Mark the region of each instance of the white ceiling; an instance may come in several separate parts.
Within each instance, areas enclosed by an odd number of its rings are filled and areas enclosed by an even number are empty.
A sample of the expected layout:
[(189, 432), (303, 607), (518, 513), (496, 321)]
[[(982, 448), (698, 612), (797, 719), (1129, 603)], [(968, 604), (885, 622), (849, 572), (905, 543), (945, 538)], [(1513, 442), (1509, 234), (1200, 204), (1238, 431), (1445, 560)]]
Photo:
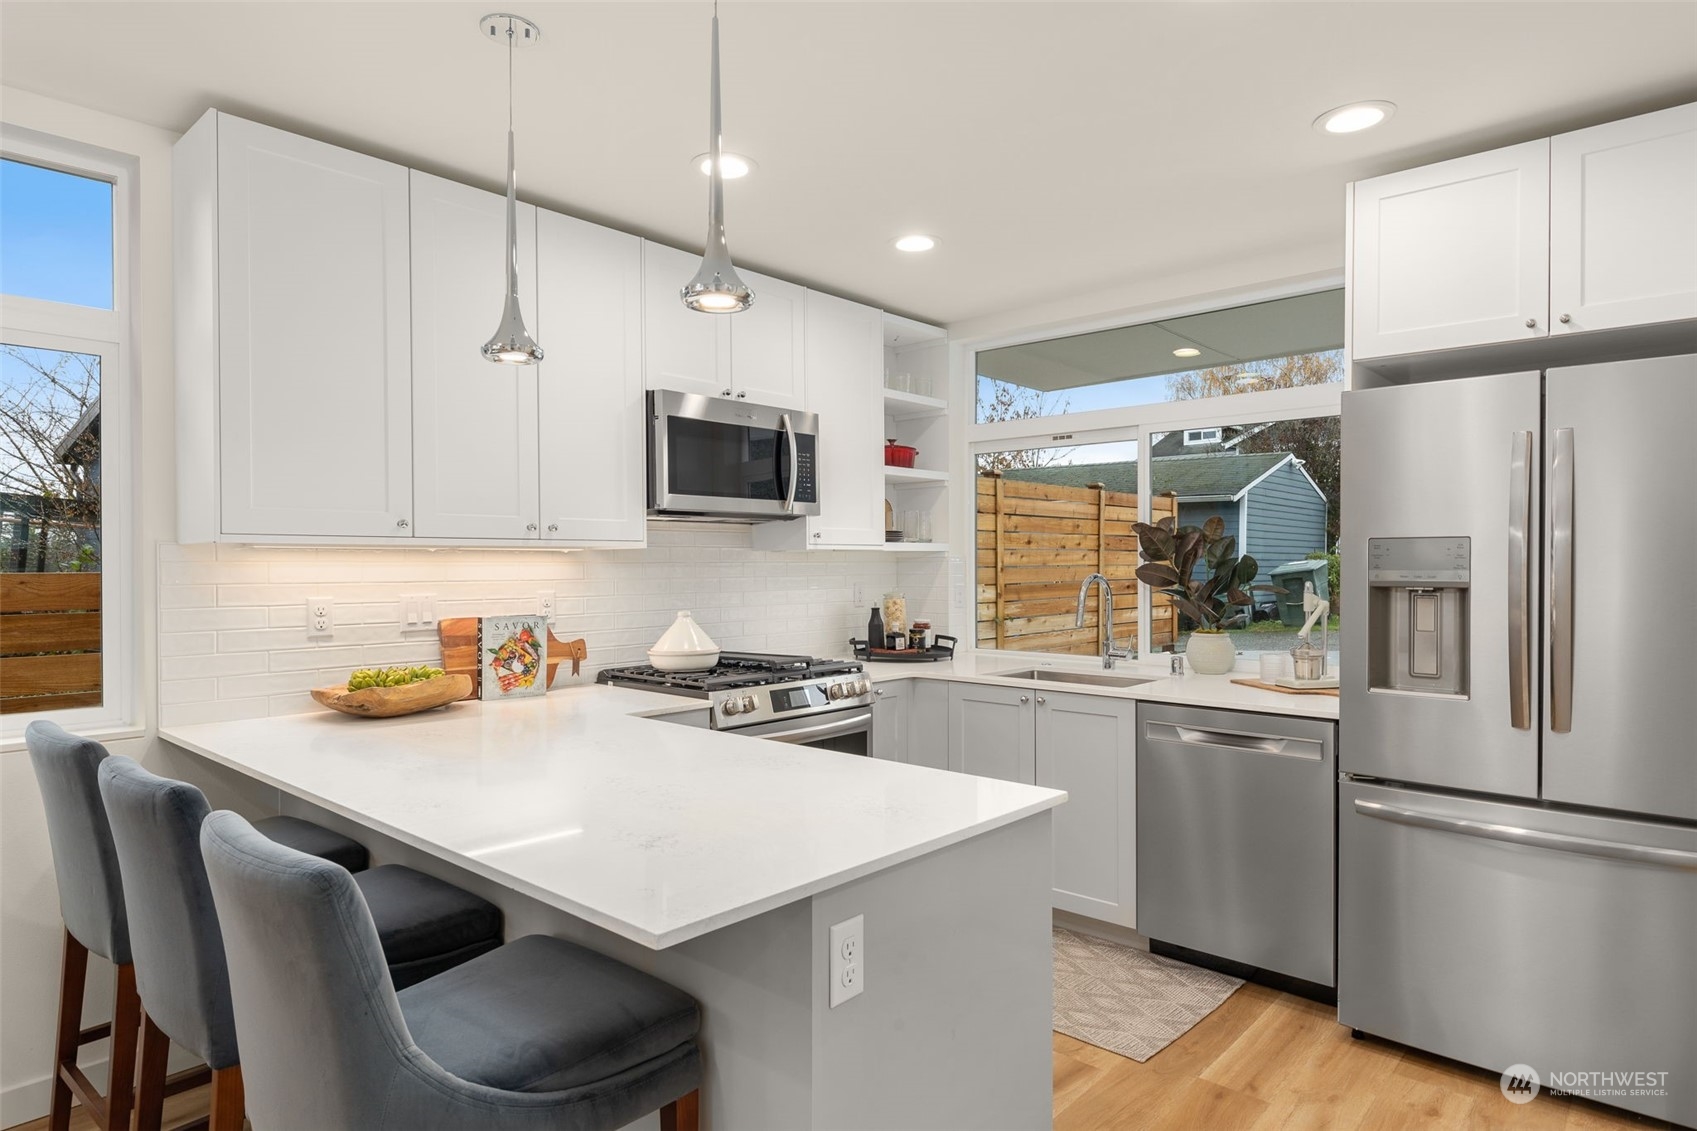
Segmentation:
[[(975, 318), (1215, 264), (1320, 246), (1342, 259), (1341, 186), (1349, 180), (1697, 98), (1697, 3), (763, 3), (726, 0), (721, 9), (726, 145), (759, 161), (758, 174), (728, 188), (729, 237), (738, 262), (939, 323)], [(513, 9), (542, 26), (541, 45), (518, 55), (520, 185), (525, 198), (686, 247), (702, 240), (706, 184), (686, 160), (706, 148), (708, 3), (387, 2), (383, 3), (56, 3), (0, 2), (0, 83), (180, 131), (210, 105), (492, 188), (501, 182), (505, 53), (477, 39), (478, 16)], [(1322, 110), (1369, 97), (1399, 104), (1389, 124), (1363, 134), (1329, 138), (1310, 128)], [(887, 241), (912, 229), (939, 235), (943, 246), (923, 257), (897, 254)]]

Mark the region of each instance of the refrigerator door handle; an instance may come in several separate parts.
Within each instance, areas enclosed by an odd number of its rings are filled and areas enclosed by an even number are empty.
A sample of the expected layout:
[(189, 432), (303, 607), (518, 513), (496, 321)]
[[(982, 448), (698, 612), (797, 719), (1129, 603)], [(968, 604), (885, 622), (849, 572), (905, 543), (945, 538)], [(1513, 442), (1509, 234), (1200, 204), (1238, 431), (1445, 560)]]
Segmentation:
[(1511, 437), (1508, 544), (1508, 651), (1510, 724), (1515, 729), (1531, 729), (1531, 606), (1529, 534), (1531, 511), (1531, 462), (1532, 432), (1516, 430)]
[(1550, 728), (1554, 733), (1571, 732), (1574, 676), (1574, 439), (1571, 427), (1554, 430), (1550, 470), (1550, 668)]
[(1523, 828), (1423, 812), (1398, 806), (1358, 798), (1354, 802), (1354, 810), (1361, 815), (1401, 824), (1450, 832), (1530, 847), (1697, 871), (1697, 853)]

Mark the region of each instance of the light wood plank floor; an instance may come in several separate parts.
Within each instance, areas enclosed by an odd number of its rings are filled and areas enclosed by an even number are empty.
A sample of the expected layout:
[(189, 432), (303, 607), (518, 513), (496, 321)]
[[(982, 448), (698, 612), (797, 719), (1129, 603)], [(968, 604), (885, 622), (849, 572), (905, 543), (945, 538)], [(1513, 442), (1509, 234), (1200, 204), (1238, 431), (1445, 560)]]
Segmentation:
[[(1542, 1094), (1528, 1105), (1509, 1104), (1499, 1092), (1498, 1076), (1371, 1039), (1355, 1040), (1335, 1019), (1335, 1009), (1250, 983), (1172, 1045), (1143, 1065), (1060, 1034), (1053, 1037), (1055, 1131), (1112, 1131), (1119, 1128), (1153, 1131), (1261, 1131), (1329, 1128), (1338, 1131), (1450, 1128), (1492, 1131), (1601, 1131), (1608, 1128), (1661, 1129), (1670, 1125), (1636, 1118), (1600, 1105)], [(202, 1088), (166, 1100), (166, 1127), (206, 1114), (209, 1090)], [(71, 1120), (72, 1131), (96, 1131), (80, 1107)], [(19, 1131), (46, 1131), (46, 1119), (24, 1125)]]

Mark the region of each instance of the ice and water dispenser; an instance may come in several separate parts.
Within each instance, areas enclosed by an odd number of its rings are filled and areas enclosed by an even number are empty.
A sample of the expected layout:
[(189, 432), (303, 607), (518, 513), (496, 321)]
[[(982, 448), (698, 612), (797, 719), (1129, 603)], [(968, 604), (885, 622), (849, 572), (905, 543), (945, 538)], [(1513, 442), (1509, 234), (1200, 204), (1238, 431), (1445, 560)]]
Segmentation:
[(1470, 585), (1470, 539), (1465, 537), (1425, 537), (1368, 539), (1368, 687), (1376, 690), (1462, 696), (1468, 695), (1468, 601)]

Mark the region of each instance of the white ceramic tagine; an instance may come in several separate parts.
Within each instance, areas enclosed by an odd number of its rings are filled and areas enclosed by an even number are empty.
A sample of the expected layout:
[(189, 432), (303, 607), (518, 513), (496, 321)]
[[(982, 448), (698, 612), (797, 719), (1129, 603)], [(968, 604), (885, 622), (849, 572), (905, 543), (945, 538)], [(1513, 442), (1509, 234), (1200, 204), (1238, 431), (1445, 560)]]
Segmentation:
[(694, 620), (690, 611), (680, 609), (673, 623), (648, 652), (650, 663), (659, 670), (680, 672), (703, 670), (713, 667), (719, 660), (720, 648)]

